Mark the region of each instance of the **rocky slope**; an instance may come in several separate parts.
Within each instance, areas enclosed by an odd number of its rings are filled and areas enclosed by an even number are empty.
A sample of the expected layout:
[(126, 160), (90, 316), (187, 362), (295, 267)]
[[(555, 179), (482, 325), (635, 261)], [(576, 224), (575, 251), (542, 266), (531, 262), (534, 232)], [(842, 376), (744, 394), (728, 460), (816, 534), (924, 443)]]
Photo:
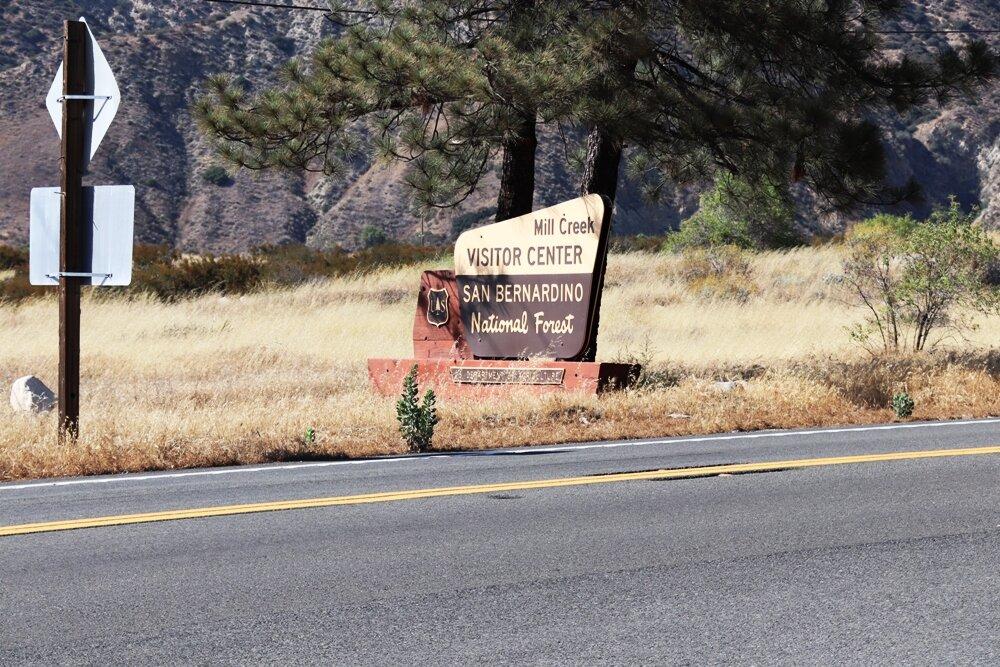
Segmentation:
[[(7, 0), (0, 9), (0, 242), (26, 243), (28, 191), (33, 187), (58, 184), (58, 139), (42, 102), (60, 57), (61, 20), (86, 14), (119, 80), (124, 96), (121, 110), (95, 160), (91, 184), (133, 183), (138, 187), (137, 236), (144, 242), (166, 242), (185, 249), (204, 251), (240, 250), (264, 243), (296, 242), (353, 245), (362, 226), (373, 223), (399, 238), (414, 238), (422, 232), (447, 237), (455, 225), (488, 217), (495, 190), (493, 181), (458, 209), (422, 220), (410, 212), (399, 165), (357, 164), (349, 177), (338, 181), (287, 174), (236, 173), (230, 185), (215, 185), (202, 176), (216, 160), (193, 124), (189, 109), (205, 77), (216, 72), (240, 73), (258, 85), (273, 80), (280, 64), (295, 53), (305, 53), (332, 28), (319, 12), (277, 10), (213, 4), (197, 0)], [(965, 204), (982, 203), (984, 222), (1000, 226), (1000, 87), (994, 86), (975, 103), (961, 102), (909, 119), (890, 119), (894, 181), (914, 175), (923, 183), (929, 205), (956, 193)], [(616, 228), (623, 232), (661, 232), (690, 214), (697, 200), (694, 191), (651, 207), (626, 183), (620, 200)], [(937, 0), (913, 5), (901, 27), (993, 27), (993, 0)], [(549, 131), (540, 156), (536, 205), (543, 206), (573, 195), (576, 175), (566, 170), (562, 144)], [(893, 48), (933, 48), (954, 36), (893, 37)]]

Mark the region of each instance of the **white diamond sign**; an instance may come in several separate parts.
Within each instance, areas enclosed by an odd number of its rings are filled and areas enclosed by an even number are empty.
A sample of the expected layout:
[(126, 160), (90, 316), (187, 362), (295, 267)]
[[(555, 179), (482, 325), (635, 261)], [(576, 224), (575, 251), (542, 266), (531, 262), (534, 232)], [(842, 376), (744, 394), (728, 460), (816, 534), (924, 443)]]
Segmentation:
[[(89, 136), (90, 147), (87, 155), (88, 161), (93, 157), (107, 132), (118, 110), (121, 98), (119, 88), (109, 64), (88, 25), (87, 29), (90, 43), (88, 47), (88, 85), (87, 99), (93, 98), (93, 113)], [(64, 65), (60, 63), (46, 99), (46, 105), (60, 138), (62, 134), (62, 120), (64, 105), (63, 82), (63, 71)], [(86, 22), (81, 16), (81, 21)]]

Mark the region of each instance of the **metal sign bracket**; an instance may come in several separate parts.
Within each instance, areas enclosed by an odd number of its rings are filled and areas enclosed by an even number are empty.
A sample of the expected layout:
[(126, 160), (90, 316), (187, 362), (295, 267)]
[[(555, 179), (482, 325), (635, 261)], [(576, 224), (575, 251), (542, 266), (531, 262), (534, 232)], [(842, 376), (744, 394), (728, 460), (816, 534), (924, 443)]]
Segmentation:
[(108, 100), (112, 99), (112, 96), (102, 95), (64, 95), (57, 98), (57, 102), (63, 102), (67, 100)]
[(54, 274), (45, 274), (47, 278), (56, 279), (63, 277), (97, 277), (108, 278), (113, 277), (113, 273), (98, 273), (76, 272), (59, 272)]
[(57, 98), (57, 102), (62, 103), (71, 100), (103, 101), (100, 107), (93, 116), (93, 120), (97, 120), (113, 96), (103, 95), (63, 95)]

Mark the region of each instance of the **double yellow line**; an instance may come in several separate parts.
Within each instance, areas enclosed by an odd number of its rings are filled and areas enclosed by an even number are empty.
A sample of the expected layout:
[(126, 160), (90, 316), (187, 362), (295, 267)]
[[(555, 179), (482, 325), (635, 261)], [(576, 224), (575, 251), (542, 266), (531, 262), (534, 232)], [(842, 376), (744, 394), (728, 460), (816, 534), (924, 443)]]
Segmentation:
[(278, 511), (432, 498), (614, 483), (631, 481), (679, 479), (839, 465), (995, 454), (1000, 454), (1000, 445), (974, 448), (897, 452), (878, 454), (706, 466), (549, 479), (463, 486), (442, 487), (390, 492), (196, 508), (13, 525), (0, 527), (0, 537), (101, 527)]

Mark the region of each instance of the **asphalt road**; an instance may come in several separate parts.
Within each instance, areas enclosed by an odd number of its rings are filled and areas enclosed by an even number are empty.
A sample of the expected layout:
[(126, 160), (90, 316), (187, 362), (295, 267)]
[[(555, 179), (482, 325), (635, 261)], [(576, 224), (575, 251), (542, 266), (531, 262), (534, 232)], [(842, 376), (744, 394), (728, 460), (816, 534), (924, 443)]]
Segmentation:
[[(0, 537), (0, 664), (41, 663), (139, 664), (300, 662), (309, 664), (534, 663), (783, 663), (1000, 664), (1000, 453), (844, 464), (719, 477), (630, 481), (403, 500)], [(1000, 420), (972, 422), (759, 434), (500, 451), (491, 453), (272, 466), (0, 485), (0, 526), (141, 512), (579, 476), (707, 465), (1000, 445)]]

